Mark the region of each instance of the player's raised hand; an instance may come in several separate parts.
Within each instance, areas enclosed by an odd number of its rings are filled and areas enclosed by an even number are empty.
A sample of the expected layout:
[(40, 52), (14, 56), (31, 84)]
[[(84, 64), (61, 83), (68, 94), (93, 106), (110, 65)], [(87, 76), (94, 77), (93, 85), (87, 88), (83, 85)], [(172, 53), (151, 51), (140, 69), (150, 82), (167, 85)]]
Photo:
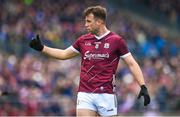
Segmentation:
[(138, 98), (139, 100), (142, 95), (144, 98), (144, 106), (147, 106), (150, 102), (150, 97), (147, 89), (145, 85), (142, 85), (141, 88), (140, 92), (138, 96)]
[(30, 41), (29, 46), (34, 49), (38, 51), (42, 51), (44, 47), (41, 42), (40, 37), (39, 39), (39, 35), (36, 35), (36, 37), (32, 37), (34, 38)]

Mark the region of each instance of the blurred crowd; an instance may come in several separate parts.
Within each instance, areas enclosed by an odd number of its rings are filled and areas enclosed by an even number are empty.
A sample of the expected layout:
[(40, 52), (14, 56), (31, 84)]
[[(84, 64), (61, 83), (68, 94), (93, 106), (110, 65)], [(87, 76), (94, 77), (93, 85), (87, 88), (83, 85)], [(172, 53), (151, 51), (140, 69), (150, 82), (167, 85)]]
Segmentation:
[(163, 18), (167, 18), (166, 19), (169, 23), (170, 24), (176, 27), (176, 28), (180, 28), (180, 1), (178, 0), (123, 0), (130, 3), (132, 3), (132, 2), (136, 5), (145, 5), (143, 6), (147, 8), (145, 9), (149, 9), (147, 10), (155, 13), (153, 14), (159, 15), (163, 21)]
[(149, 0), (147, 1), (149, 6), (152, 10), (157, 10), (161, 12), (165, 15), (171, 20), (169, 21), (176, 22), (180, 22), (180, 6), (179, 8), (180, 4), (180, 1), (178, 0)]
[(0, 72), (0, 90), (10, 93), (8, 95), (0, 96), (0, 115), (63, 115), (70, 116), (75, 115), (76, 97), (79, 82), (80, 62), (80, 57), (78, 57), (64, 61), (53, 59), (36, 52), (28, 47), (28, 42), (35, 34), (39, 34), (44, 44), (52, 47), (63, 48), (69, 47), (76, 39), (79, 36), (85, 32), (84, 27), (84, 22), (82, 14), (83, 9), (91, 5), (95, 5), (99, 4), (107, 7), (109, 15), (108, 16), (108, 28), (122, 36), (126, 41), (131, 52), (135, 57), (140, 65), (147, 83), (152, 100), (151, 104), (147, 108), (143, 107), (142, 100), (137, 100), (137, 95), (139, 91), (139, 87), (135, 81), (124, 63), (120, 61), (117, 72), (117, 82), (118, 108), (119, 115), (124, 114), (137, 113), (146, 115), (153, 114), (160, 115), (163, 113), (179, 113), (180, 103), (180, 84), (180, 51), (179, 44), (171, 41), (171, 37), (166, 33), (161, 32), (156, 26), (150, 26), (137, 21), (134, 21), (123, 13), (114, 8), (113, 4), (108, 4), (108, 2), (103, 0), (91, 1), (77, 0), (79, 1), (69, 0), (42, 0), (14, 0), (12, 1), (0, 0)]

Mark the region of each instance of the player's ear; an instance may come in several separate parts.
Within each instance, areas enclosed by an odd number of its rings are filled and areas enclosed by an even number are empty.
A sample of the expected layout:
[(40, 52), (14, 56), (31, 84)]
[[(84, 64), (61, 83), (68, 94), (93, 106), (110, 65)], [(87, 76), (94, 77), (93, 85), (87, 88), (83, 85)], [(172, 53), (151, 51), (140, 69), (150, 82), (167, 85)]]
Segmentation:
[(104, 22), (100, 19), (97, 19), (96, 21), (97, 25), (100, 25)]

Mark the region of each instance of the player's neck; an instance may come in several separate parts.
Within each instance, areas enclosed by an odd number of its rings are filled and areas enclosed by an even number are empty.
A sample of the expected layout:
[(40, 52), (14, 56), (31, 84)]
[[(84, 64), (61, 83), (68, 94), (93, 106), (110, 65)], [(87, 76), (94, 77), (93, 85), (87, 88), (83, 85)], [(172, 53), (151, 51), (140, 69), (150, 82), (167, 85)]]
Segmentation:
[(103, 35), (109, 31), (106, 27), (107, 26), (104, 26), (98, 30), (100, 31), (95, 35), (99, 37)]

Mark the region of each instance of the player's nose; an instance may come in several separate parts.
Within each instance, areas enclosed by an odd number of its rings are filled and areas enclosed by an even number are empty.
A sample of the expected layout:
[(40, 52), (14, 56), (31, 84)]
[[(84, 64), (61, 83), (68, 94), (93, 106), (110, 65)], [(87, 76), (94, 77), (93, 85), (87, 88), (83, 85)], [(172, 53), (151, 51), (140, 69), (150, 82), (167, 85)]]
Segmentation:
[(89, 25), (90, 24), (86, 21), (85, 23), (85, 27), (88, 27)]
[(88, 26), (88, 24), (86, 22), (85, 25), (86, 29)]

